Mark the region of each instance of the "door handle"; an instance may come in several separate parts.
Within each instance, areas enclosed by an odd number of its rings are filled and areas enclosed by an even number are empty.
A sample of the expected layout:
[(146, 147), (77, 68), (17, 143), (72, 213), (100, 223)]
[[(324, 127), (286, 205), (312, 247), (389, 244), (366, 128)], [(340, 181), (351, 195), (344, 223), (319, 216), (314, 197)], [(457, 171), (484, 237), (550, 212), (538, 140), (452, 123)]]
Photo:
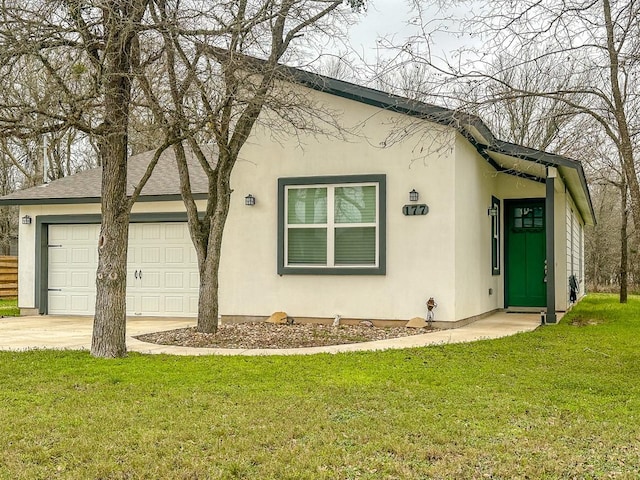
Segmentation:
[(140, 270), (138, 276), (139, 274), (139, 279), (142, 279), (142, 270)]
[(136, 280), (138, 277), (138, 270), (135, 270), (134, 276)]

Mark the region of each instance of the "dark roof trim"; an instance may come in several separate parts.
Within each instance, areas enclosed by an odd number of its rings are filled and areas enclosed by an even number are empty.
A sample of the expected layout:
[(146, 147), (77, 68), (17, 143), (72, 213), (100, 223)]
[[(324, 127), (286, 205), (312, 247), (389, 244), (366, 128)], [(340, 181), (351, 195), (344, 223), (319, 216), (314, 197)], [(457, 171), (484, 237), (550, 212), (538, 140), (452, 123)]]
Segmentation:
[(286, 66), (280, 66), (283, 77), (292, 79), (296, 82), (312, 89), (331, 94), (380, 108), (432, 121), (444, 125), (454, 127), (460, 130), (466, 123), (476, 128), (480, 134), (491, 141), (495, 139), (492, 133), (480, 118), (474, 115), (388, 93), (367, 87)]
[(578, 161), (559, 155), (554, 154), (507, 142), (495, 140), (493, 144), (483, 147), (490, 151), (542, 164), (546, 166), (552, 166), (556, 167), (561, 166), (576, 168), (582, 165)]
[(595, 212), (590, 194), (588, 188), (584, 171), (581, 163), (570, 158), (538, 150), (507, 142), (496, 140), (494, 145), (484, 147), (484, 149), (490, 151), (545, 165), (546, 166), (571, 168), (576, 170), (582, 187), (583, 191), (587, 193), (586, 197), (591, 217), (595, 220)]
[[(45, 204), (49, 205), (78, 204), (82, 204), (101, 203), (101, 197), (72, 197), (70, 198), (43, 198), (21, 199), (0, 199), (0, 206), (5, 205), (41, 205)], [(168, 194), (166, 195), (151, 195), (138, 197), (138, 202), (153, 202), (176, 201), (182, 201), (182, 198), (180, 194)], [(194, 194), (193, 197), (196, 200), (207, 199), (209, 195), (202, 193), (200, 194)]]
[[(377, 107), (412, 116), (455, 128), (475, 147), (479, 154), (497, 170), (539, 182), (545, 180), (536, 176), (520, 172), (508, 171), (497, 164), (486, 152), (490, 151), (541, 164), (547, 166), (572, 168), (577, 171), (588, 205), (589, 212), (585, 212), (595, 221), (595, 213), (587, 185), (584, 171), (580, 162), (566, 157), (499, 140), (493, 134), (482, 120), (474, 115), (402, 97), (366, 87), (287, 66), (279, 65), (278, 68), (284, 80), (292, 80), (312, 89), (331, 94)], [(488, 144), (482, 142), (474, 136), (469, 127), (474, 127)], [(251, 59), (250, 61), (265, 62), (258, 59)]]
[(518, 171), (513, 169), (505, 168), (500, 165), (487, 153), (487, 149), (485, 145), (478, 143), (472, 135), (466, 132), (462, 132), (462, 134), (474, 147), (480, 156), (486, 160), (495, 170), (499, 172), (541, 183), (545, 183), (545, 179), (540, 177), (523, 172)]

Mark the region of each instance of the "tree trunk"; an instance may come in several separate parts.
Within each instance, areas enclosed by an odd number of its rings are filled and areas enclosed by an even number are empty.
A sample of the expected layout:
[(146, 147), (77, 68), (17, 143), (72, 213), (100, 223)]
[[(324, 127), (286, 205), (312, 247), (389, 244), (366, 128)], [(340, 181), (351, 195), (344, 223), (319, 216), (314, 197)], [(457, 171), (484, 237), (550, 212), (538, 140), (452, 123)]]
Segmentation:
[(104, 67), (106, 79), (104, 98), (104, 119), (100, 129), (99, 150), (102, 167), (102, 194), (101, 203), (102, 223), (98, 247), (99, 256), (96, 278), (96, 303), (91, 350), (93, 356), (109, 358), (126, 356), (126, 273), (130, 206), (126, 195), (127, 173), (128, 124), (131, 93), (131, 83), (130, 79), (132, 44), (135, 35), (125, 24), (134, 13), (128, 10), (129, 5), (111, 1), (105, 8), (105, 36), (109, 39), (106, 43)]
[(98, 267), (96, 277), (96, 303), (91, 351), (92, 356), (110, 358), (123, 357), (126, 353), (126, 274), (129, 222), (129, 212), (126, 195), (127, 138), (125, 132), (119, 132), (101, 139), (100, 154), (103, 166), (102, 181), (102, 222), (100, 236), (98, 243)]
[(628, 246), (627, 225), (628, 221), (627, 202), (627, 185), (623, 174), (623, 180), (620, 186), (621, 200), (621, 244), (620, 277), (620, 290), (619, 299), (620, 303), (627, 303), (628, 291)]
[(103, 218), (99, 243), (99, 261), (96, 282), (96, 307), (93, 328), (91, 354), (96, 357), (113, 358), (126, 356), (126, 271), (129, 223), (128, 215), (116, 215), (103, 208)]
[(197, 331), (204, 333), (216, 333), (218, 328), (218, 316), (219, 312), (218, 291), (219, 282), (218, 284), (219, 250), (218, 253), (211, 252), (207, 257), (207, 259), (199, 269), (200, 280), (198, 308)]
[(200, 281), (199, 304), (197, 331), (205, 333), (215, 333), (218, 327), (219, 307), (218, 289), (219, 285), (219, 271), (221, 248), (224, 229), (230, 206), (231, 191), (230, 186), (230, 178), (232, 167), (235, 162), (222, 154), (219, 159), (218, 168), (218, 175), (216, 187), (217, 204), (211, 222), (206, 255), (201, 262), (199, 258)]
[[(614, 24), (612, 18), (610, 0), (603, 0), (603, 10), (607, 35), (607, 50), (609, 55), (611, 90), (614, 107), (613, 110), (619, 135), (618, 145), (623, 171), (624, 183), (626, 183), (625, 196), (627, 187), (630, 195), (632, 217), (635, 225), (640, 225), (640, 190), (634, 158), (634, 150), (625, 109), (625, 101), (620, 84), (620, 63), (618, 47), (615, 41), (614, 30)], [(640, 228), (636, 228), (636, 236), (640, 242)]]

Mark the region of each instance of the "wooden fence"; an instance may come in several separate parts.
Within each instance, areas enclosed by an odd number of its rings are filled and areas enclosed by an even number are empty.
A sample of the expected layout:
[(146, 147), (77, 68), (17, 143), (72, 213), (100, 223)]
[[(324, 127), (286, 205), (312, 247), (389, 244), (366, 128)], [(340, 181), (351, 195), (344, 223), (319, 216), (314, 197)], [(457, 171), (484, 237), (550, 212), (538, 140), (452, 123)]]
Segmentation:
[(18, 294), (18, 256), (0, 256), (0, 298), (4, 299), (7, 298), (15, 298)]

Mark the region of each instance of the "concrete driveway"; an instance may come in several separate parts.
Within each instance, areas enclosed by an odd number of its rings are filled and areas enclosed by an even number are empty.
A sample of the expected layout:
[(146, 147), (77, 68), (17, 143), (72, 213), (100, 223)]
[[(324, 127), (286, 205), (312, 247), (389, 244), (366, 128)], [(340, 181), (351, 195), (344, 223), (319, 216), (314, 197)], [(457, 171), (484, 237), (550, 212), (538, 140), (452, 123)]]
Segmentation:
[[(250, 350), (210, 348), (197, 348), (157, 345), (137, 340), (131, 337), (142, 334), (187, 327), (196, 325), (194, 318), (130, 317), (127, 322), (127, 347), (129, 351), (151, 354), (196, 355), (292, 355), (408, 348), (439, 344), (458, 343), (497, 338), (533, 330), (539, 326), (540, 320), (539, 314), (519, 314), (500, 312), (460, 328), (448, 330), (443, 330), (400, 338), (362, 343), (321, 347), (310, 347), (295, 349), (256, 349)], [(91, 343), (93, 317), (73, 316), (26, 316), (0, 318), (0, 350), (57, 349), (89, 350)]]

